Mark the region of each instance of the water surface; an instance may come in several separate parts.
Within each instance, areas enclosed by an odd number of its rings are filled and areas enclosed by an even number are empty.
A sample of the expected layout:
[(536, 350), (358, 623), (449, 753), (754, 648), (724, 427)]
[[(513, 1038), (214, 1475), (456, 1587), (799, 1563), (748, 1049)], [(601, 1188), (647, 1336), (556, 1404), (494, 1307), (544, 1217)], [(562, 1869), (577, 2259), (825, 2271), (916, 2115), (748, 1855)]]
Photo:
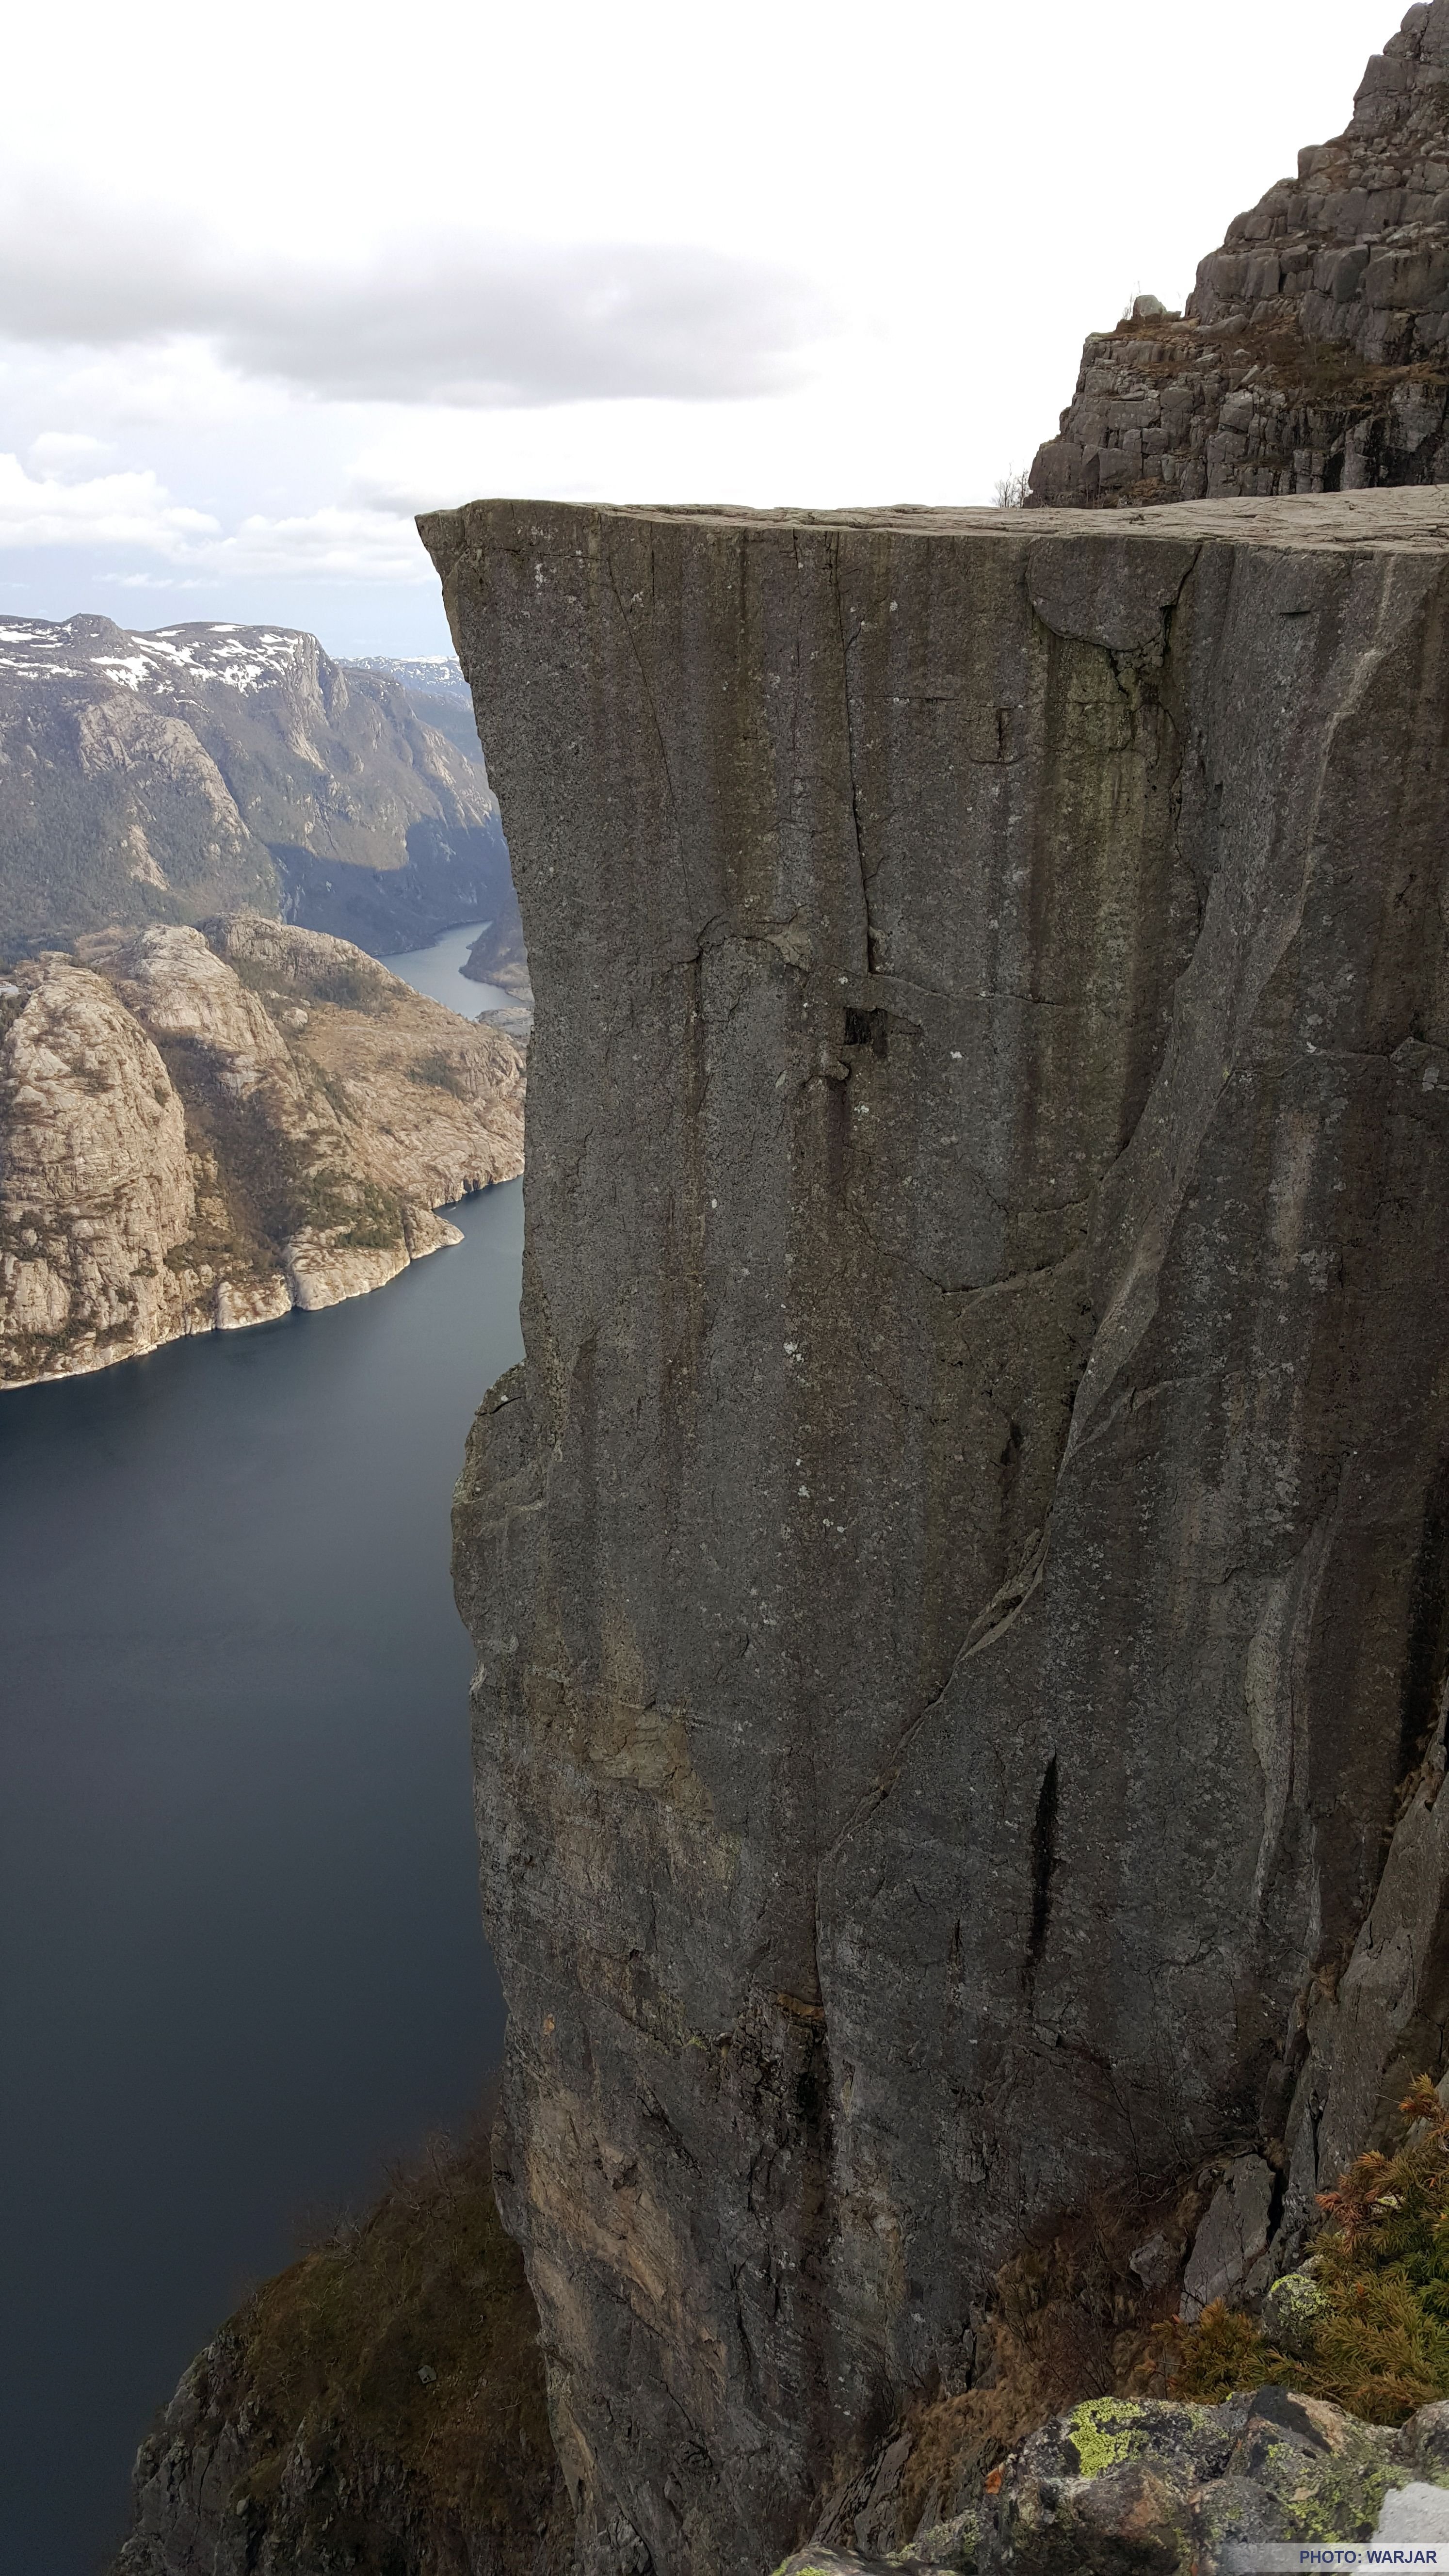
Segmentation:
[(519, 1356), (520, 1183), (451, 1211), (467, 1237), (374, 1295), (322, 1313), (181, 1344), (98, 1375), (0, 1396), (0, 2053), (4, 2071), (0, 2393), (0, 2569), (4, 2576), (87, 2576), (120, 2537), (131, 2453), (186, 2362), (253, 2281), (290, 2259), (299, 2217), (373, 2195), (384, 2159), (467, 2117), (501, 2045), (501, 2003), (479, 1930), (466, 1739), (469, 1651), (447, 1587), (448, 1503), (469, 1418), (484, 1389)]
[(471, 947), (488, 923), (480, 922), (451, 931), (426, 948), (387, 957), (381, 961), (395, 974), (421, 992), (474, 1021), (482, 1011), (515, 1003), (517, 999), (498, 986), (472, 981), (461, 972)]

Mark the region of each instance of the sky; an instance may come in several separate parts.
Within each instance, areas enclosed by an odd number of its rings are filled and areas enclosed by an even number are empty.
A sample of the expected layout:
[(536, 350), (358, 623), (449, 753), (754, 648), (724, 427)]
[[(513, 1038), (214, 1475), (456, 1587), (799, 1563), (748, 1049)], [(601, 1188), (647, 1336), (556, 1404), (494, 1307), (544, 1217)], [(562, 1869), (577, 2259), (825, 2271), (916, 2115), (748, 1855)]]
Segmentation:
[(1056, 427), (1089, 329), (1109, 327), (1139, 290), (1179, 307), (1231, 217), (1347, 121), (1364, 64), (1399, 18), (1371, 0), (1220, 0), (1211, 17), (1171, 6), (1131, 19), (1064, 1), (692, 0), (414, 1), (406, 13), (296, 0), (209, 11), (188, 0), (73, 0), (9, 20), (0, 119), (0, 615), (102, 612), (131, 627), (225, 617), (311, 627), (335, 653), (443, 653), (447, 628), (411, 514), (483, 495), (812, 505), (984, 502)]

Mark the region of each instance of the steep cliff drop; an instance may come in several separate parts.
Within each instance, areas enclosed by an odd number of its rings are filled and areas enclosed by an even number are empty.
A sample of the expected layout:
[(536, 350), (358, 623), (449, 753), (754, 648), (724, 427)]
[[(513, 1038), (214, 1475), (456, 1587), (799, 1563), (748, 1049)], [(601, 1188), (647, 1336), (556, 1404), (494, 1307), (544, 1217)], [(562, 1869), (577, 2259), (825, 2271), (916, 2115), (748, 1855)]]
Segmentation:
[(1255, 208), (1234, 218), (1223, 246), (1201, 262), (1185, 316), (1167, 313), (1155, 297), (1140, 298), (1120, 327), (1088, 338), (1074, 398), (1031, 470), (1031, 506), (1118, 507), (1235, 495), (1256, 496), (1449, 481), (1449, 0), (1418, 0), (1382, 53), (1370, 59), (1348, 129), (1332, 142), (1300, 152), (1297, 177), (1278, 181)]
[(1030, 2228), (1108, 2188), (1279, 2141), (1296, 2204), (1433, 2051), (1449, 2002), (1440, 1909), (1449, 1403), (1449, 496), (1406, 492), (1085, 518), (983, 513), (763, 514), (488, 503), (424, 520), (504, 805), (539, 1010), (529, 1067), (525, 1367), (486, 1400), (459, 1495), (457, 1577), (479, 1652), (476, 1776), (489, 1932), (511, 2006), (502, 2196), (541, 2311), (555, 2438), (593, 2568), (740, 2576), (794, 2545), (911, 2393), (968, 2379), (973, 2305)]

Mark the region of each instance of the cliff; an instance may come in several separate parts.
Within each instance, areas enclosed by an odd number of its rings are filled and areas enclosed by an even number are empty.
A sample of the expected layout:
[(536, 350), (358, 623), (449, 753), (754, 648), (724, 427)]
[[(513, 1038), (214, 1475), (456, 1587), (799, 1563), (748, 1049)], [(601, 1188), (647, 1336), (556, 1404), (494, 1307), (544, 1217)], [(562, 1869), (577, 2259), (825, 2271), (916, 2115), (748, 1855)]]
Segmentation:
[(1032, 506), (1124, 507), (1187, 499), (1317, 492), (1449, 481), (1449, 0), (1418, 0), (1382, 53), (1371, 58), (1345, 133), (1300, 153), (1296, 178), (1279, 180), (1254, 209), (1234, 219), (1223, 245), (1201, 262), (1184, 317), (1147, 296), (1117, 330), (1091, 335), (1059, 436), (1041, 448), (1030, 475)]
[(187, 1333), (234, 1327), (328, 1304), (383, 1284), (414, 1258), (460, 1238), (431, 1211), (491, 1182), (517, 1177), (522, 1165), (522, 1060), (511, 1041), (426, 1000), (347, 943), (242, 913), (210, 924), (93, 934), (71, 958), (52, 951), (0, 978), (0, 1387), (109, 1365)]
[[(478, 1647), (476, 1774), (487, 1926), (509, 2001), (504, 2202), (541, 2313), (555, 2443), (596, 2575), (735, 2576), (785, 2553), (872, 2462), (905, 2409), (981, 2376), (983, 2305), (999, 2268), (1085, 2203), (1135, 2205), (1219, 2155), (1189, 2266), (1203, 2296), (1273, 2241), (1283, 2260), (1314, 2194), (1438, 2049), (1447, 2010), (1442, 1695), (1449, 1652), (1449, 1164), (1449, 497), (1404, 493), (1119, 514), (629, 512), (498, 501), (424, 520), (507, 815), (538, 1010), (529, 1068), (525, 1365), (487, 1398), (458, 1496), (457, 1589)], [(1163, 2236), (1136, 2249), (1170, 2301), (1187, 2247)]]
[(12, 618), (0, 628), (0, 955), (64, 944), (105, 926), (197, 921), (222, 910), (255, 909), (349, 938), (375, 954), (420, 946), (451, 925), (514, 914), (505, 844), (470, 715), (440, 688), (421, 692), (387, 670), (338, 666), (307, 633), (217, 623), (135, 634), (94, 615), (58, 622)]

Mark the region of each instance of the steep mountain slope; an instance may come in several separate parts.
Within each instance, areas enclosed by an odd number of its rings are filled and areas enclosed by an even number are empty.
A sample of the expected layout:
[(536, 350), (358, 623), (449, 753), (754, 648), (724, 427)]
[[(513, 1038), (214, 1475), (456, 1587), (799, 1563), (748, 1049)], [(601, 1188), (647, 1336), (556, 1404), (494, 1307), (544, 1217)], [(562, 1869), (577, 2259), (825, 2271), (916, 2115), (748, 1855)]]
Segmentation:
[(136, 2461), (134, 2527), (115, 2576), (380, 2576), (562, 2576), (572, 2557), (570, 2512), (549, 2439), (538, 2331), (518, 2253), (499, 2225), (485, 2140), (458, 2152), (432, 2151), (417, 2170), (396, 2175), (379, 2206), (257, 2292), (194, 2362)]
[(522, 1169), (522, 1068), (513, 1043), (423, 998), (349, 944), (251, 914), (207, 924), (93, 934), (70, 960), (51, 951), (0, 980), (0, 1387), (104, 1366), (186, 1333), (238, 1327), (298, 1308), (319, 1308), (384, 1283), (414, 1258), (459, 1238), (432, 1210)]
[(1088, 338), (1074, 399), (1031, 470), (1034, 506), (1120, 507), (1202, 498), (1300, 493), (1449, 480), (1449, 0), (1418, 0), (1382, 53), (1371, 57), (1345, 133), (1300, 153), (1297, 177), (1276, 182), (1256, 207), (1232, 221), (1224, 245), (1201, 262), (1185, 316), (1170, 315), (1149, 296), (1118, 329)]
[(444, 691), (418, 696), (385, 672), (341, 668), (307, 633), (213, 623), (132, 634), (97, 616), (77, 616), (61, 623), (13, 618), (0, 626), (0, 956), (62, 944), (99, 927), (197, 919), (221, 909), (251, 908), (347, 935), (376, 955), (420, 944), (446, 927), (512, 908), (498, 807), (455, 704)]
[(342, 662), (341, 668), (388, 679), (404, 690), (421, 720), (440, 731), (471, 759), (482, 763), (485, 757), (475, 721), (471, 695), (455, 657), (410, 657), (364, 656)]

